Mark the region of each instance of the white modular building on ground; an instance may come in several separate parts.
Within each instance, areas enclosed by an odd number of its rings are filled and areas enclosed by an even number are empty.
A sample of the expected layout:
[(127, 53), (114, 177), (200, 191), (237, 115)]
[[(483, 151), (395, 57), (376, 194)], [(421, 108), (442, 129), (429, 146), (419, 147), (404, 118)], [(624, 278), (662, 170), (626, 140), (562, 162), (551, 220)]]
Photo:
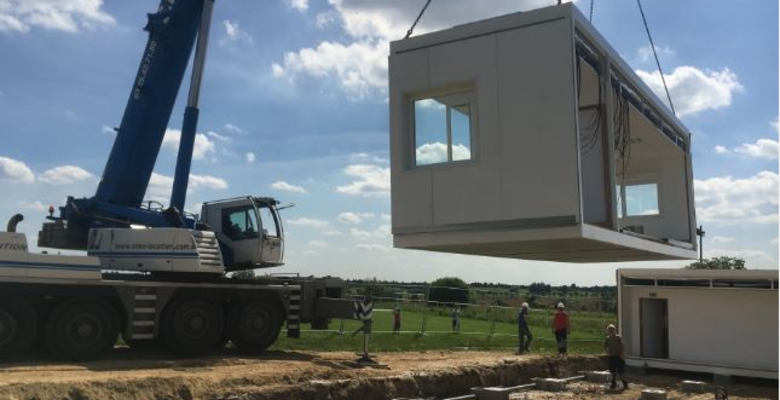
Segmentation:
[(689, 132), (571, 3), (479, 21), (391, 43), (389, 62), (389, 93), (391, 144), (392, 224), (395, 247), (502, 257), (573, 262), (602, 262), (696, 258), (696, 236)]
[(721, 375), (778, 379), (778, 270), (736, 270), (638, 269), (617, 269), (619, 329), (626, 345), (626, 363), (631, 366), (711, 373)]

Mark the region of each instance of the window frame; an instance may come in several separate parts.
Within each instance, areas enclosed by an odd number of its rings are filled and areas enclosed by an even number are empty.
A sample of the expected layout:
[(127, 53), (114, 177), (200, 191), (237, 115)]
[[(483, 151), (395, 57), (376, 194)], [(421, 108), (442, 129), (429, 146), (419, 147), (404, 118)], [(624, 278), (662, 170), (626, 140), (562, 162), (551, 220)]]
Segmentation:
[(253, 212), (255, 217), (254, 221), (255, 227), (254, 235), (250, 236), (246, 235), (247, 231), (242, 229), (240, 237), (232, 237), (226, 233), (225, 226), (220, 227), (221, 233), (234, 242), (252, 239), (258, 239), (262, 237), (262, 223), (255, 207), (251, 206), (238, 206), (236, 207), (223, 208), (221, 211), (221, 220), (224, 225), (225, 216), (227, 216), (229, 221), (232, 221), (231, 216), (236, 213), (243, 212), (245, 216), (245, 228), (247, 227), (246, 222), (249, 217), (249, 211)]
[[(476, 89), (473, 84), (449, 90), (429, 91), (408, 97), (409, 121), (409, 144), (408, 149), (409, 169), (445, 168), (450, 166), (475, 163), (477, 159), (477, 115), (478, 111), (475, 93)], [(447, 161), (425, 164), (417, 164), (417, 140), (416, 117), (416, 102), (423, 100), (435, 100), (435, 98), (452, 98), (454, 106), (445, 105), (447, 145)], [(461, 160), (453, 160), (453, 141), (451, 108), (469, 106), (469, 144), (470, 158)]]
[[(617, 182), (618, 192), (618, 199), (616, 202), (617, 210), (617, 215), (619, 219), (652, 218), (658, 218), (662, 216), (661, 191), (661, 186), (657, 179), (650, 177), (645, 177), (640, 179), (634, 179), (623, 182)], [(629, 186), (641, 186), (643, 185), (655, 185), (656, 189), (656, 195), (657, 213), (651, 214), (627, 215), (628, 205), (626, 199), (626, 188)]]

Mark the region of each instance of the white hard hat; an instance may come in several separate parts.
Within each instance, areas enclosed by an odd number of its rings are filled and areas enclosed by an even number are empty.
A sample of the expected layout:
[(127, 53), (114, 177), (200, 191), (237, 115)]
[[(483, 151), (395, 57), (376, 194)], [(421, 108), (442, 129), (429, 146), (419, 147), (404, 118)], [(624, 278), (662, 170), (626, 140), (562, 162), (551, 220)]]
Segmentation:
[(565, 308), (563, 302), (559, 302), (557, 305), (557, 308)]
[(529, 308), (529, 304), (527, 302), (523, 302), (521, 306), (523, 308)]

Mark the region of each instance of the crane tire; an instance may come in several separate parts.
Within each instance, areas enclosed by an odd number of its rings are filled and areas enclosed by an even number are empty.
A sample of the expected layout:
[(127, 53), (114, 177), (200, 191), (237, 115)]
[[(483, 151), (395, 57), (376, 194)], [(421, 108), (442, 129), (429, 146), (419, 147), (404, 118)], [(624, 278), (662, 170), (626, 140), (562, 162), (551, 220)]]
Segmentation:
[(84, 361), (98, 359), (113, 349), (117, 341), (119, 333), (119, 321), (115, 310), (104, 301), (96, 298), (77, 298), (65, 302), (53, 310), (47, 321), (44, 339), (47, 348), (54, 358), (76, 361)]
[(0, 359), (5, 360), (14, 359), (24, 355), (29, 349), (33, 343), (37, 335), (37, 319), (33, 308), (28, 301), (22, 298), (14, 296), (2, 296), (0, 299)]
[(231, 341), (239, 350), (249, 353), (257, 353), (265, 350), (277, 340), (283, 323), (283, 317), (279, 307), (270, 302), (257, 300), (244, 300), (229, 309), (227, 325), (228, 335)]
[(191, 356), (201, 354), (215, 348), (221, 343), (224, 326), (224, 314), (222, 308), (214, 302), (196, 298), (181, 298), (175, 300), (168, 306), (163, 314), (162, 323), (162, 338), (167, 348), (182, 356)]

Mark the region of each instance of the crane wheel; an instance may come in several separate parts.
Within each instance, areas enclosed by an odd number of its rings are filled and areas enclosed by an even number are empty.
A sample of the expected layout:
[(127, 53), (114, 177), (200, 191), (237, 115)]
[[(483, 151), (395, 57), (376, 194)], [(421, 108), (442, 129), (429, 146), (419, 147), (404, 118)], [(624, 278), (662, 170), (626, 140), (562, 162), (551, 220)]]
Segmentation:
[(268, 301), (246, 300), (238, 303), (229, 310), (227, 325), (228, 336), (235, 346), (245, 352), (260, 352), (271, 346), (278, 338), (283, 322), (283, 317), (278, 307)]
[(56, 358), (78, 361), (83, 361), (97, 359), (109, 352), (115, 346), (119, 332), (119, 321), (115, 310), (104, 301), (97, 299), (91, 298), (87, 299), (75, 299), (68, 301), (54, 309), (47, 322), (44, 340), (49, 351)]
[(6, 297), (4, 296), (0, 298), (0, 359), (6, 360), (16, 358), (25, 354), (32, 344), (37, 334), (37, 319), (34, 311), (29, 302), (21, 298), (15, 297)]
[(224, 315), (221, 307), (210, 301), (191, 298), (180, 298), (172, 302), (166, 309), (163, 315), (162, 335), (164, 343), (172, 351), (181, 355), (196, 355), (213, 349), (221, 343), (224, 323)]

